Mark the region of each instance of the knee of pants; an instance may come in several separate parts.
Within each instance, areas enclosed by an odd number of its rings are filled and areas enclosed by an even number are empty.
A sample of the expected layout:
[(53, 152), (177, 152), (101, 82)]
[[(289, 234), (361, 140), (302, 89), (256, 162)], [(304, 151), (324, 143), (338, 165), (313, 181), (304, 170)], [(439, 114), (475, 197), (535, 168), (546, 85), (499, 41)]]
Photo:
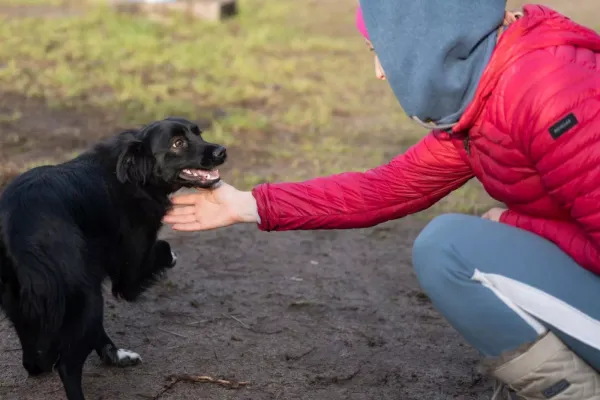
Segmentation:
[(467, 215), (455, 214), (444, 214), (433, 219), (420, 233), (414, 242), (412, 250), (412, 256), (413, 266), (421, 287), (430, 297), (434, 294), (444, 290), (448, 285), (449, 281), (454, 281), (463, 279), (469, 280), (472, 274), (465, 266), (460, 263), (456, 249), (459, 244), (455, 242), (457, 229), (464, 229), (465, 221), (472, 217)]

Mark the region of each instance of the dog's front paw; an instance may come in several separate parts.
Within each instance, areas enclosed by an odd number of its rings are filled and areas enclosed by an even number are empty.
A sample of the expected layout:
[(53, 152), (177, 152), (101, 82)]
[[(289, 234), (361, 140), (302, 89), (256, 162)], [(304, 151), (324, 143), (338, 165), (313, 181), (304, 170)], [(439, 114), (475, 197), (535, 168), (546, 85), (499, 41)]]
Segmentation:
[(154, 249), (155, 253), (156, 267), (158, 270), (166, 268), (172, 268), (176, 265), (177, 261), (177, 256), (174, 251), (173, 252), (169, 243), (163, 240), (158, 240), (155, 245)]
[(136, 365), (142, 362), (141, 356), (137, 353), (124, 349), (117, 349), (117, 360), (116, 365), (120, 367), (126, 367)]
[(173, 251), (171, 251), (171, 255), (172, 259), (171, 263), (169, 267), (172, 268), (176, 266), (177, 262), (177, 254)]
[(103, 348), (99, 354), (104, 363), (111, 366), (122, 367), (126, 367), (133, 366), (139, 364), (142, 360), (140, 355), (136, 353), (129, 350), (123, 349), (118, 349), (112, 345), (108, 345)]

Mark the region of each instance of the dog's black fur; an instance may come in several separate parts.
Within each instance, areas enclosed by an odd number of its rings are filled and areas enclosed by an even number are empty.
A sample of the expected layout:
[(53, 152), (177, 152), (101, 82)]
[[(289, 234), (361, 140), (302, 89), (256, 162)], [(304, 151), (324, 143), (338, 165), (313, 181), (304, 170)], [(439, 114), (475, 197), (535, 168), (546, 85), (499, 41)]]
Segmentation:
[(132, 302), (167, 269), (175, 265), (176, 260), (168, 242), (156, 239), (163, 219), (170, 206), (168, 195), (183, 187), (210, 187), (219, 180), (203, 181), (180, 177), (183, 169), (213, 170), (225, 161), (226, 155), (224, 147), (203, 141), (198, 127), (192, 122), (179, 118), (168, 118), (152, 123), (139, 130), (126, 131), (97, 145), (77, 158), (59, 165), (35, 168), (15, 178), (5, 189), (0, 198), (0, 305), (13, 325), (21, 342), (23, 365), (30, 375), (37, 375), (57, 369), (69, 400), (84, 400), (81, 383), (83, 363), (94, 350), (106, 364), (121, 366), (136, 364), (140, 359), (136, 354), (119, 350), (108, 336), (103, 327), (103, 299), (101, 286), (104, 278), (111, 278), (113, 295)]

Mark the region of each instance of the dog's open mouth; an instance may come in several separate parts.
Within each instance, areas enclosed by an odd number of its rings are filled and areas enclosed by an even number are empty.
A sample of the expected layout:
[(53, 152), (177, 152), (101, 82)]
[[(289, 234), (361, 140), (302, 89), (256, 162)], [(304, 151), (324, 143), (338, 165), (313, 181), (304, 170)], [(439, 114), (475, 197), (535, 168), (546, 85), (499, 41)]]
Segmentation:
[(220, 179), (219, 171), (215, 169), (215, 170), (188, 169), (183, 169), (179, 175), (182, 179), (203, 185), (210, 185), (215, 183), (219, 181)]

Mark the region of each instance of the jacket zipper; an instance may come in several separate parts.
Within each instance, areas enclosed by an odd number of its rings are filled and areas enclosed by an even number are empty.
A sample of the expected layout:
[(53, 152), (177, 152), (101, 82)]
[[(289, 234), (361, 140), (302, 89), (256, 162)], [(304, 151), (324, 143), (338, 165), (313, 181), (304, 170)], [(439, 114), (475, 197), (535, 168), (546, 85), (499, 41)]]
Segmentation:
[(469, 155), (470, 157), (470, 135), (467, 135), (463, 140), (463, 142), (464, 148), (468, 156)]

